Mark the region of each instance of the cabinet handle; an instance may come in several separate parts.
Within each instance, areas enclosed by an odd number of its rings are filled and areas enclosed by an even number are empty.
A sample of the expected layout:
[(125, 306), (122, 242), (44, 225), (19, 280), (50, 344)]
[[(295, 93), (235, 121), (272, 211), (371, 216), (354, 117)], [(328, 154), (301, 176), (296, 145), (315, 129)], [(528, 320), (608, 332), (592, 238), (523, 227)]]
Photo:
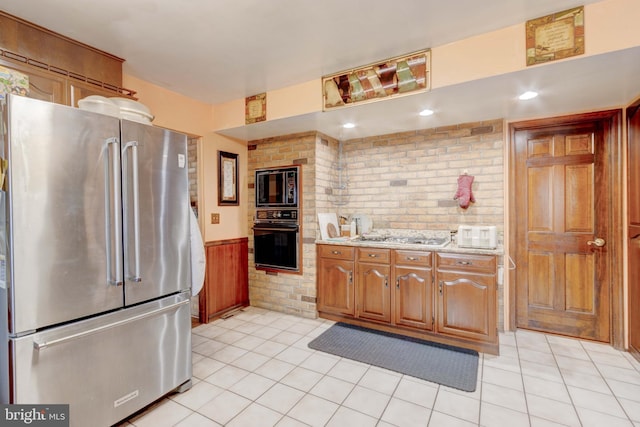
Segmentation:
[(349, 284), (352, 284), (353, 282), (353, 273), (351, 270), (349, 273)]
[(406, 260), (411, 261), (416, 261), (420, 258), (417, 258), (409, 256), (410, 257), (406, 257)]
[(443, 281), (440, 281), (439, 284), (439, 294), (442, 295), (443, 291)]
[(472, 265), (472, 262), (470, 261), (457, 261), (457, 264), (460, 265)]
[(340, 255), (341, 253), (341, 251), (334, 250), (333, 249), (332, 254), (336, 255)]
[(367, 255), (372, 258), (376, 258), (377, 256), (377, 254), (376, 254), (371, 253)]
[(400, 289), (400, 282), (398, 278), (396, 281), (396, 288), (399, 289)]
[(388, 288), (388, 278), (389, 277), (385, 276), (385, 287)]

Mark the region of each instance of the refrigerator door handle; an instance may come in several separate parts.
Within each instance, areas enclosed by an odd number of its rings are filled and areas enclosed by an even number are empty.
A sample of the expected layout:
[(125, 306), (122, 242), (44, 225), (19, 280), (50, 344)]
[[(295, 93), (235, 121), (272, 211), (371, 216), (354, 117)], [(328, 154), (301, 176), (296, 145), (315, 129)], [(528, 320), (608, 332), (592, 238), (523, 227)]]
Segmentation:
[[(140, 220), (139, 197), (138, 149), (138, 141), (130, 141), (122, 148), (123, 156), (123, 203), (125, 237), (125, 257), (127, 260), (127, 267), (131, 256), (133, 256), (133, 272), (126, 271), (127, 280), (134, 282), (141, 282), (140, 263)], [(128, 183), (128, 168), (129, 156), (128, 151), (130, 151), (131, 167), (132, 183)], [(129, 238), (128, 238), (130, 231), (133, 238), (133, 254), (129, 246)], [(128, 192), (131, 187), (132, 193), (132, 206), (129, 206), (129, 201)], [(132, 224), (132, 230), (129, 229), (129, 224)]]
[[(105, 194), (105, 203), (108, 208), (106, 211), (106, 235), (107, 249), (106, 253), (107, 269), (107, 281), (110, 285), (121, 286), (123, 281), (123, 271), (122, 260), (119, 255), (122, 245), (120, 230), (122, 228), (120, 212), (120, 195), (118, 191), (120, 188), (120, 166), (119, 139), (116, 137), (106, 139), (107, 149), (109, 153), (107, 163), (107, 188)], [(112, 270), (115, 266), (115, 272)]]
[(162, 307), (130, 317), (93, 328), (58, 338), (47, 341), (39, 341), (34, 338), (33, 346), (35, 350), (42, 350), (49, 347), (86, 336), (101, 332), (116, 327), (121, 326), (138, 321), (145, 318), (156, 316), (164, 312), (173, 311), (186, 304), (190, 304), (190, 299), (187, 299), (171, 305)]

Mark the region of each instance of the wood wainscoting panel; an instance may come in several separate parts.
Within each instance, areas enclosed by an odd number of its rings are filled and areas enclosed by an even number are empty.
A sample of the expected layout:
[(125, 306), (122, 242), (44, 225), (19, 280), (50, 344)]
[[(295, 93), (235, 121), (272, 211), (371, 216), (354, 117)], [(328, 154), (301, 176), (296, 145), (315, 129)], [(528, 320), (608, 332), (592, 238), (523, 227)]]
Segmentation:
[(248, 278), (248, 238), (239, 238), (205, 243), (206, 259), (206, 268), (205, 283), (199, 297), (199, 317), (201, 323), (205, 323), (234, 309), (249, 305)]

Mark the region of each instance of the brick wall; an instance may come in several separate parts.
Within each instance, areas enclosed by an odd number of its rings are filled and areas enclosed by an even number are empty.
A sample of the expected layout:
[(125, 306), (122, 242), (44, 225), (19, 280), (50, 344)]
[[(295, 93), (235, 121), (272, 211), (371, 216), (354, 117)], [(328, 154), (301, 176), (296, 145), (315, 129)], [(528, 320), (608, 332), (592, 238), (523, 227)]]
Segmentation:
[[(373, 228), (454, 230), (461, 224), (473, 224), (496, 225), (501, 231), (504, 217), (503, 182), (503, 123), (501, 119), (487, 122), (472, 123), (345, 141), (343, 155), (348, 175), (348, 203), (340, 209), (341, 214), (347, 216), (354, 213), (365, 214), (372, 218)], [(461, 209), (453, 198), (457, 188), (457, 177), (465, 171), (475, 177), (472, 187), (476, 202), (467, 209)]]
[(191, 137), (188, 141), (188, 165), (189, 187), (190, 202), (192, 206), (197, 206), (198, 197), (197, 190), (197, 139)]
[[(252, 305), (311, 318), (317, 317), (315, 302), (316, 295), (315, 252), (317, 205), (326, 208), (326, 197), (318, 197), (317, 190), (319, 183), (325, 185), (324, 177), (330, 167), (332, 151), (330, 145), (338, 145), (334, 140), (316, 132), (302, 133), (249, 142), (248, 159), (248, 187), (249, 257), (249, 296)], [(302, 185), (302, 202), (301, 225), (302, 243), (301, 253), (303, 274), (290, 274), (286, 273), (268, 274), (264, 271), (255, 269), (253, 259), (253, 241), (252, 228), (255, 212), (255, 170), (259, 168), (286, 166), (294, 164), (301, 165)]]
[[(502, 231), (504, 218), (503, 151), (504, 145), (503, 120), (493, 120), (344, 141), (340, 159), (338, 141), (325, 135), (314, 132), (271, 138), (249, 142), (248, 167), (249, 198), (248, 221), (252, 225), (255, 211), (254, 196), (254, 172), (256, 168), (302, 164), (303, 183), (302, 244), (303, 275), (282, 274), (272, 275), (254, 269), (252, 256), (253, 244), (250, 230), (249, 278), (250, 298), (252, 305), (309, 317), (316, 317), (316, 276), (315, 241), (318, 232), (317, 212), (334, 212), (346, 216), (355, 213), (371, 216), (374, 228), (387, 228), (421, 230), (454, 230), (461, 224), (476, 224), (495, 225)], [(477, 202), (466, 210), (459, 207), (453, 196), (457, 188), (457, 178), (464, 171), (476, 177), (472, 188)], [(346, 189), (338, 188), (340, 173), (348, 183)], [(502, 289), (499, 289), (500, 325), (502, 325)], [(337, 165), (342, 165), (346, 168), (340, 172)]]

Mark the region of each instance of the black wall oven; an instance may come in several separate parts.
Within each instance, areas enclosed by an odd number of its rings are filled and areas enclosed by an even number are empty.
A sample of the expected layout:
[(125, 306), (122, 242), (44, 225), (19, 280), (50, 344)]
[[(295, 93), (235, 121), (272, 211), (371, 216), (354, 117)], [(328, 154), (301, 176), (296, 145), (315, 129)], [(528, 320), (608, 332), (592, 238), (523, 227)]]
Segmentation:
[(295, 272), (300, 272), (300, 255), (299, 251), (300, 243), (300, 234), (298, 218), (298, 210), (257, 210), (253, 228), (254, 236), (254, 260), (256, 268), (263, 269), (281, 270)]

